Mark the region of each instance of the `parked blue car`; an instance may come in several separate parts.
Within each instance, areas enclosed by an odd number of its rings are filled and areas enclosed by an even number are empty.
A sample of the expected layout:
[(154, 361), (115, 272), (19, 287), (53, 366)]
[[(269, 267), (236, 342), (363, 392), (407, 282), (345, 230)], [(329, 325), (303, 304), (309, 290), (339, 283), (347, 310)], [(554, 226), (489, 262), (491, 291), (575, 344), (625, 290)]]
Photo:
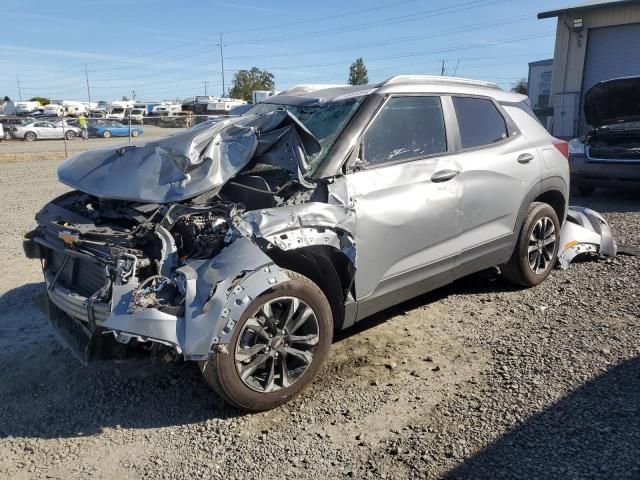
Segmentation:
[[(123, 124), (118, 122), (102, 122), (98, 124), (89, 125), (88, 129), (89, 135), (107, 138), (114, 136), (115, 137), (129, 136), (129, 126)], [(131, 126), (131, 137), (137, 137), (143, 133), (143, 128), (136, 126)]]

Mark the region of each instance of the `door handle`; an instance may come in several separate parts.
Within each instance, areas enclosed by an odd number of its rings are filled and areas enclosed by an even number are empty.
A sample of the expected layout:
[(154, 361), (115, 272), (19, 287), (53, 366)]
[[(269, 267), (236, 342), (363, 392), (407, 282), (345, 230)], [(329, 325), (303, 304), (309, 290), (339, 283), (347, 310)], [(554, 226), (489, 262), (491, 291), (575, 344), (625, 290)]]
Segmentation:
[(431, 178), (431, 181), (435, 183), (439, 183), (447, 181), (452, 179), (457, 176), (460, 172), (456, 170), (447, 169), (441, 170), (434, 173)]
[(534, 156), (532, 154), (526, 153), (522, 153), (524, 154), (519, 155), (517, 159), (518, 163), (523, 164), (527, 164), (534, 160)]

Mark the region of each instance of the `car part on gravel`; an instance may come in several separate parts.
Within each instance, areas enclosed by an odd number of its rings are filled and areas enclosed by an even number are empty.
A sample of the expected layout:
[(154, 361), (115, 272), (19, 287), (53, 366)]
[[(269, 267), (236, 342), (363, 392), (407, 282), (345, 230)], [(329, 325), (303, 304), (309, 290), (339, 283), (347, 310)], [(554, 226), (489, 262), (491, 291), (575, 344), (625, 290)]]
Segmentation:
[(561, 230), (560, 237), (560, 250), (558, 254), (558, 262), (561, 269), (567, 269), (572, 261), (579, 255), (586, 253), (597, 253), (606, 256), (614, 257), (617, 253), (617, 247), (607, 222), (598, 212), (584, 207), (570, 206), (567, 214), (567, 218)]

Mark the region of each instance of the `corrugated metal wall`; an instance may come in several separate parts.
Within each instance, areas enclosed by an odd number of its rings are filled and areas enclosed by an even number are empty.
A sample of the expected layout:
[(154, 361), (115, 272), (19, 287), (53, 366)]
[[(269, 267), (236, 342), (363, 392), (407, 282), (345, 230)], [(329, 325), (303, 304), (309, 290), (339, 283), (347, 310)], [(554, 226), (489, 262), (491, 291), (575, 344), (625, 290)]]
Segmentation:
[[(640, 23), (590, 29), (583, 78), (582, 97), (593, 86), (598, 82), (620, 77), (640, 75)], [(581, 121), (578, 128), (578, 133), (583, 133), (588, 129), (581, 103), (580, 115)]]

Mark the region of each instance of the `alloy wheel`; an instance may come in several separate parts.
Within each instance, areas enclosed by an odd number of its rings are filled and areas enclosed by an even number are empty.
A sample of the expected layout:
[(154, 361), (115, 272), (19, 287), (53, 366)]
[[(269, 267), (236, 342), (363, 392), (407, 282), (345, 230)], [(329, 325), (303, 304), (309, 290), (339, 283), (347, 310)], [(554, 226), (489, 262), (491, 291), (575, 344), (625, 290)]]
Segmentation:
[(530, 269), (536, 274), (544, 273), (550, 266), (554, 256), (557, 241), (555, 227), (553, 221), (548, 217), (542, 217), (536, 223), (529, 238), (528, 245), (528, 261)]
[(244, 324), (235, 347), (235, 361), (237, 373), (244, 384), (253, 390), (263, 393), (268, 393), (289, 387), (295, 383), (302, 376), (312, 363), (319, 340), (319, 327), (316, 314), (307, 303), (296, 297), (278, 297), (263, 304)]

